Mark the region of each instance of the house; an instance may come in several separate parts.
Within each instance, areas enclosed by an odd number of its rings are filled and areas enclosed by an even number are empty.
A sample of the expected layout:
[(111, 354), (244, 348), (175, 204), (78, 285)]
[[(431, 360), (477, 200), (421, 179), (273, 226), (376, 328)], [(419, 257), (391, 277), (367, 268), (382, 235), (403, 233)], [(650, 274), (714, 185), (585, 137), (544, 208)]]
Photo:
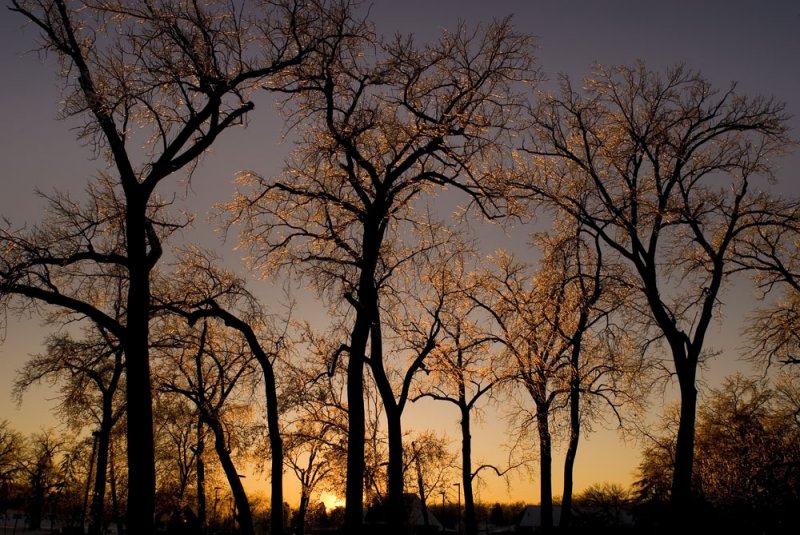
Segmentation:
[[(541, 506), (537, 505), (528, 505), (523, 511), (517, 524), (517, 532), (531, 532), (542, 526), (541, 519)], [(553, 525), (558, 527), (562, 507), (553, 505)]]
[[(443, 528), (442, 524), (428, 508), (427, 515), (428, 517), (427, 530), (421, 502), (418, 496), (414, 494), (406, 494), (404, 498), (407, 516), (408, 526), (412, 528), (416, 532), (422, 533), (441, 532)], [(374, 506), (368, 508), (365, 512), (365, 523), (375, 525), (385, 524), (385, 509), (380, 506)]]

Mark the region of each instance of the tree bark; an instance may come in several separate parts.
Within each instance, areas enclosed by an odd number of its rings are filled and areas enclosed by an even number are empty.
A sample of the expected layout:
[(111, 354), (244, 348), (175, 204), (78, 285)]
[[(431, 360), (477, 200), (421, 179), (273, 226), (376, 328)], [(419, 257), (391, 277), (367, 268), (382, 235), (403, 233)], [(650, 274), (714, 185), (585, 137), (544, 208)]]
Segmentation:
[(403, 495), (404, 485), (403, 449), (401, 413), (395, 406), (391, 411), (387, 410), (386, 414), (388, 431), (388, 449), (389, 455), (387, 471), (388, 475), (388, 493), (387, 497), (388, 507), (388, 532), (399, 534), (404, 533), (404, 528), (407, 523), (406, 519), (404, 499)]
[(154, 444), (152, 422), (152, 398), (149, 356), (150, 259), (147, 254), (146, 219), (146, 196), (133, 191), (126, 191), (128, 202), (126, 218), (126, 234), (128, 253), (129, 289), (127, 299), (127, 321), (123, 343), (126, 357), (126, 386), (129, 483), (127, 520), (129, 533), (148, 535), (154, 532), (155, 492), (155, 475)]
[(111, 431), (113, 424), (111, 412), (112, 411), (110, 395), (107, 401), (104, 399), (102, 415), (102, 420), (97, 438), (97, 454), (95, 480), (90, 516), (91, 520), (89, 535), (95, 535), (103, 532), (105, 520), (104, 505), (107, 477), (110, 437)]
[(345, 497), (345, 529), (347, 533), (357, 535), (361, 533), (363, 520), (364, 464), (365, 446), (364, 442), (365, 428), (365, 410), (363, 396), (363, 373), (366, 345), (370, 328), (370, 322), (365, 311), (358, 310), (351, 337), (347, 375), (348, 432), (347, 475)]
[(678, 374), (681, 398), (680, 417), (675, 454), (675, 464), (671, 492), (671, 501), (675, 514), (675, 519), (683, 525), (687, 524), (691, 517), (690, 511), (692, 494), (692, 479), (694, 455), (695, 426), (696, 416), (697, 391), (695, 385), (696, 365), (688, 359), (678, 369)]
[(283, 535), (284, 531), (283, 510), (283, 446), (280, 430), (277, 390), (274, 373), (271, 362), (267, 359), (266, 355), (261, 355), (260, 362), (265, 380), (265, 392), (267, 404), (266, 413), (271, 454), (271, 507), (270, 526), (272, 535)]
[(553, 526), (552, 476), (552, 452), (551, 439), (548, 420), (549, 408), (538, 403), (537, 408), (537, 425), (540, 444), (540, 484), (541, 506), (541, 525), (544, 530), (550, 530)]
[(579, 393), (573, 390), (570, 394), (570, 435), (564, 463), (564, 478), (561, 511), (559, 525), (563, 528), (568, 528), (571, 522), (573, 490), (573, 471), (579, 442), (580, 434), (579, 401)]
[(375, 286), (375, 275), (382, 237), (375, 217), (364, 222), (361, 269), (357, 294), (356, 316), (350, 340), (347, 374), (348, 432), (347, 473), (345, 500), (345, 529), (348, 534), (358, 535), (362, 533), (363, 515), (365, 432), (365, 411), (363, 395), (364, 383), (364, 367), (366, 359), (366, 348), (378, 306), (377, 288)]
[[(580, 412), (580, 390), (579, 361), (580, 357), (582, 330), (574, 342), (571, 358), (570, 405), (570, 434), (564, 462), (564, 477), (561, 510), (559, 525), (562, 529), (568, 528), (571, 522), (573, 490), (573, 472), (579, 443), (581, 427)], [(579, 329), (584, 329), (586, 315), (582, 313), (579, 324)]]
[[(215, 438), (215, 449), (232, 492), (237, 513), (233, 521), (238, 521), (239, 525), (239, 532), (243, 535), (255, 535), (253, 519), (247, 496), (245, 492), (239, 475), (234, 465), (228, 449), (223, 429), (218, 421), (205, 415), (204, 419), (206, 424), (211, 428)], [(282, 517), (282, 508), (279, 515)]]
[(303, 483), (298, 511), (296, 515), (295, 530), (295, 535), (304, 535), (305, 531), (305, 519), (307, 512), (310, 497), (305, 487), (305, 483)]
[(459, 387), (459, 406), (461, 414), (461, 420), (460, 424), (462, 439), (462, 487), (464, 490), (464, 501), (465, 527), (466, 535), (477, 535), (478, 528), (473, 494), (472, 483), (471, 444), (471, 433), (470, 410), (466, 402), (462, 383)]
[(380, 314), (376, 306), (373, 315), (373, 325), (371, 331), (371, 347), (369, 363), (384, 407), (387, 424), (388, 444), (388, 456), (387, 477), (388, 481), (387, 504), (388, 515), (387, 520), (389, 533), (402, 534), (407, 523), (404, 500), (404, 474), (402, 428), (402, 408), (395, 399), (394, 391), (384, 368), (382, 338)]

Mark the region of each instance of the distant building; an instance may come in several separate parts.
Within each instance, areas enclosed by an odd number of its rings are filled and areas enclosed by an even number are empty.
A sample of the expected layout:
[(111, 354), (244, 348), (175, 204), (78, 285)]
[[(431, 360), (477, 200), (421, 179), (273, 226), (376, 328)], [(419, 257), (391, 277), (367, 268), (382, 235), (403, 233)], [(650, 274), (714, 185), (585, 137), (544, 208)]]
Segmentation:
[[(542, 526), (541, 519), (541, 506), (537, 505), (528, 505), (523, 511), (517, 524), (518, 531), (527, 532), (532, 531)], [(558, 526), (562, 507), (554, 505), (552, 509), (553, 511), (553, 526)]]
[[(417, 495), (413, 494), (406, 494), (404, 498), (406, 509), (408, 526), (416, 532), (423, 532), (426, 525), (421, 501)], [(364, 518), (366, 524), (377, 525), (386, 524), (385, 514), (386, 512), (384, 508), (379, 506), (366, 508)], [(443, 531), (443, 527), (441, 523), (429, 509), (427, 511), (428, 520), (426, 533)]]

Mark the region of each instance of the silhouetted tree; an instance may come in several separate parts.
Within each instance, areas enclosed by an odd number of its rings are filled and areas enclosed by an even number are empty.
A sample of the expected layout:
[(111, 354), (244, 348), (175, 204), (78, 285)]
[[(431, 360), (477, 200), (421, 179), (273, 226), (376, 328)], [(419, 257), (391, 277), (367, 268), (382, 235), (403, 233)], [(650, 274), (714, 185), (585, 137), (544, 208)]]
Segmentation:
[(24, 365), (14, 384), (14, 394), (21, 403), (23, 394), (31, 385), (44, 381), (60, 385), (60, 401), (58, 409), (73, 428), (82, 429), (88, 425), (87, 418), (98, 427), (92, 431), (93, 453), (90, 463), (95, 463), (94, 485), (90, 511), (90, 535), (101, 533), (105, 522), (105, 502), (111, 432), (126, 409), (120, 394), (124, 364), (120, 342), (101, 328), (90, 328), (86, 329), (84, 340), (77, 341), (67, 334), (60, 334), (49, 337), (46, 352), (35, 356)]
[(38, 530), (45, 515), (49, 510), (52, 519), (56, 513), (56, 502), (58, 495), (68, 486), (71, 468), (67, 454), (69, 443), (67, 437), (57, 437), (55, 430), (51, 429), (32, 434), (28, 439), (20, 465), (23, 481), (27, 488), (27, 513), (29, 528), (33, 530)]
[(302, 62), (328, 32), (328, 18), (319, 2), (288, 1), (260, 2), (257, 10), (243, 10), (236, 2), (218, 1), (200, 3), (182, 0), (155, 3), (148, 1), (102, 2), (54, 0), (12, 0), (12, 8), (39, 29), (41, 50), (58, 57), (65, 88), (63, 116), (84, 119), (78, 135), (109, 161), (108, 180), (113, 184), (120, 206), (122, 238), (115, 251), (91, 248), (93, 221), (81, 227), (75, 249), (62, 257), (49, 253), (46, 242), (39, 241), (21, 265), (5, 271), (3, 293), (21, 295), (90, 316), (96, 323), (107, 321), (89, 302), (30, 281), (20, 281), (19, 270), (29, 273), (50, 266), (55, 271), (83, 269), (86, 264), (116, 265), (125, 272), (127, 286), (125, 322), (113, 328), (125, 351), (129, 439), (138, 445), (129, 449), (129, 527), (132, 532), (149, 535), (153, 530), (155, 476), (149, 360), (150, 276), (162, 253), (161, 242), (150, 214), (158, 186), (178, 172), (191, 173), (204, 153), (224, 130), (241, 124), (254, 105), (249, 93), (268, 82), (279, 88), (291, 83), (288, 71)]
[[(283, 482), (284, 456), (280, 420), (279, 395), (275, 369), (276, 362), (288, 347), (287, 330), (292, 315), (289, 309), (282, 328), (275, 318), (268, 315), (262, 309), (258, 301), (246, 288), (242, 279), (216, 265), (216, 259), (211, 253), (190, 247), (181, 253), (174, 272), (170, 274), (171, 284), (164, 284), (165, 292), (155, 296), (159, 308), (178, 314), (186, 319), (189, 325), (194, 325), (201, 319), (219, 322), (234, 332), (234, 337), (243, 341), (249, 353), (260, 368), (263, 382), (266, 405), (265, 409), (271, 461), (271, 499), (272, 511), (281, 511), (283, 507)], [(271, 514), (270, 518), (272, 534), (283, 533), (283, 515)]]
[[(797, 489), (800, 476), (800, 432), (797, 427), (797, 415), (800, 408), (800, 396), (796, 377), (783, 373), (772, 386), (765, 379), (749, 378), (737, 374), (727, 378), (719, 388), (711, 390), (699, 406), (696, 435), (696, 467), (694, 479), (699, 494), (710, 509), (710, 523), (742, 529), (760, 529), (780, 533), (790, 532), (799, 522), (795, 512), (800, 499)], [(668, 496), (677, 422), (674, 416), (664, 420), (671, 423), (655, 433), (648, 442), (638, 469), (639, 478), (636, 484), (639, 501), (646, 505), (665, 501)]]
[[(163, 358), (172, 360), (160, 369), (157, 379), (163, 391), (180, 395), (191, 402), (204, 425), (208, 427), (213, 435), (215, 451), (233, 495), (240, 531), (247, 535), (254, 535), (255, 529), (252, 511), (232, 455), (235, 434), (245, 431), (244, 419), (237, 409), (249, 405), (255, 385), (256, 369), (254, 359), (246, 343), (239, 337), (225, 337), (223, 331), (204, 322), (199, 333), (190, 331), (181, 319), (183, 329), (177, 328), (172, 333), (176, 340), (183, 340), (173, 347), (163, 347)], [(238, 403), (234, 403), (237, 391), (244, 391), (244, 396)]]
[[(197, 471), (200, 454), (197, 452), (198, 412), (191, 400), (164, 391), (158, 382), (161, 370), (154, 369), (155, 385), (154, 389), (155, 399), (154, 435), (156, 452), (157, 514), (169, 513), (187, 503), (191, 503), (188, 493), (197, 477)], [(160, 360), (156, 362), (156, 368), (164, 364)], [(173, 374), (182, 373), (184, 369), (177, 373), (172, 369)], [(202, 426), (204, 433), (208, 429)]]
[[(380, 328), (380, 304), (387, 280), (408, 255), (424, 245), (414, 243), (407, 234), (417, 224), (413, 209), (430, 192), (447, 185), (464, 192), (488, 214), (497, 215), (496, 207), (487, 198), (495, 179), (489, 168), (505, 156), (500, 147), (519, 109), (513, 82), (530, 78), (529, 38), (514, 33), (508, 20), (473, 33), (462, 27), (444, 35), (438, 44), (421, 48), (405, 37), (382, 41), (362, 29), (357, 38), (333, 40), (317, 63), (307, 63), (298, 91), (288, 100), (296, 123), (303, 126), (299, 147), (282, 177), (264, 178), (249, 173), (241, 178), (248, 190), (230, 205), (234, 220), (244, 225), (243, 241), (251, 246), (259, 266), (280, 265), (301, 271), (340, 312), (348, 305), (353, 313), (349, 341), (341, 346), (348, 354), (348, 393), (349, 427), (346, 522), (350, 534), (360, 531), (364, 482), (364, 438), (363, 379), (366, 360), (383, 358), (368, 347)], [(392, 526), (403, 526), (402, 468), (392, 456), (390, 490)]]
[(499, 379), (492, 367), (497, 356), (492, 352), (492, 344), (497, 340), (491, 330), (480, 326), (486, 324), (486, 318), (479, 315), (480, 307), (476, 305), (470, 295), (481, 291), (471, 286), (481, 283), (468, 276), (469, 270), (463, 260), (451, 263), (449, 282), (453, 287), (441, 314), (441, 336), (425, 368), (429, 379), (418, 387), (419, 392), (414, 401), (426, 397), (454, 404), (459, 409), (461, 440), (461, 481), (464, 497), (464, 525), (467, 535), (475, 535), (478, 529), (474, 503), (473, 482), (482, 469), (493, 469), (499, 475), (506, 472), (492, 465), (482, 464), (474, 469), (472, 457), (472, 416), (479, 411), (478, 403), (484, 396), (488, 396)]
[(542, 307), (548, 325), (544, 330), (554, 329), (567, 345), (564, 349), (565, 368), (554, 378), (562, 381), (566, 388), (564, 394), (568, 412), (569, 432), (564, 462), (564, 479), (559, 526), (569, 527), (572, 510), (573, 472), (583, 423), (600, 417), (602, 409), (610, 409), (618, 423), (622, 424), (621, 407), (628, 401), (643, 400), (642, 390), (636, 387), (636, 383), (644, 383), (637, 356), (640, 352), (633, 348), (632, 339), (625, 331), (625, 318), (618, 313), (626, 299), (627, 284), (619, 268), (606, 261), (598, 239), (580, 227), (564, 229), (557, 221), (556, 230), (536, 235), (535, 242), (542, 250), (540, 269), (546, 281), (542, 287), (546, 296), (556, 288), (560, 305), (554, 308)]
[(577, 515), (576, 524), (595, 528), (612, 527), (618, 528), (625, 524), (625, 518), (628, 513), (633, 501), (631, 491), (618, 484), (612, 483), (602, 483), (589, 486), (576, 496), (574, 502)]
[(424, 528), (429, 529), (431, 525), (428, 513), (431, 505), (441, 490), (451, 488), (453, 479), (453, 472), (456, 467), (456, 456), (450, 451), (447, 438), (432, 431), (417, 432), (409, 437), (407, 441), (410, 445), (410, 451), (405, 458), (406, 488), (412, 488), (416, 487), (421, 506)]
[(733, 263), (737, 243), (751, 229), (773, 225), (777, 219), (770, 195), (758, 185), (761, 178), (770, 178), (772, 157), (782, 152), (789, 142), (783, 105), (762, 97), (748, 98), (736, 93), (734, 85), (720, 93), (707, 80), (679, 65), (662, 75), (648, 70), (641, 64), (633, 67), (599, 68), (580, 91), (564, 77), (558, 94), (543, 97), (533, 111), (530, 137), (523, 150), (530, 156), (530, 167), (519, 185), (536, 199), (573, 217), (577, 223), (597, 234), (605, 247), (627, 265), (639, 288), (641, 315), (647, 314), (669, 348), (680, 388), (681, 411), (671, 497), (679, 520), (688, 522), (693, 464), (697, 368), (703, 356), (705, 338)]
[(0, 420), (0, 506), (9, 509), (16, 494), (16, 483), (18, 483), (21, 469), (21, 461), (25, 444), (23, 435), (11, 428), (7, 420)]
[(504, 349), (504, 369), (498, 372), (510, 390), (520, 386), (533, 404), (533, 411), (523, 402), (517, 408), (513, 419), (519, 430), (515, 435), (515, 442), (518, 446), (530, 438), (528, 429), (535, 429), (535, 439), (538, 444), (538, 458), (540, 485), (542, 527), (547, 529), (553, 526), (552, 511), (553, 504), (552, 487), (552, 447), (551, 420), (569, 390), (569, 384), (564, 381), (564, 372), (568, 367), (567, 355), (571, 344), (562, 336), (561, 326), (566, 316), (561, 312), (571, 306), (563, 289), (558, 283), (558, 274), (544, 269), (532, 277), (527, 267), (502, 253), (497, 256), (495, 270), (489, 273), (484, 283), (481, 297), (476, 301), (493, 321), (495, 338)]

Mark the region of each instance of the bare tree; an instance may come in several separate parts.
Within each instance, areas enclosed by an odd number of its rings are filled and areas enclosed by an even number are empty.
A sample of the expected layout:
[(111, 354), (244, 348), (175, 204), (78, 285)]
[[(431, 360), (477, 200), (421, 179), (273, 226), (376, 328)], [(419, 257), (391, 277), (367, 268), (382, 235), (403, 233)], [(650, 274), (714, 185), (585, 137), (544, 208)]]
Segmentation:
[(541, 202), (571, 216), (579, 224), (597, 234), (604, 245), (625, 264), (636, 279), (643, 312), (669, 347), (681, 394), (681, 412), (671, 498), (679, 521), (687, 521), (691, 492), (696, 398), (696, 370), (704, 354), (706, 333), (719, 307), (720, 291), (725, 287), (736, 245), (745, 231), (775, 223), (768, 196), (758, 181), (771, 175), (771, 157), (781, 153), (789, 143), (783, 105), (764, 98), (748, 98), (736, 93), (735, 86), (719, 93), (703, 77), (679, 65), (662, 75), (639, 66), (608, 69), (599, 67), (581, 92), (563, 78), (560, 94), (543, 97), (534, 111), (529, 140), (524, 149), (530, 157), (530, 169), (519, 185)]
[(800, 324), (800, 248), (800, 205), (796, 199), (773, 199), (773, 211), (779, 206), (785, 218), (769, 228), (758, 227), (749, 233), (737, 249), (737, 261), (744, 269), (752, 272), (765, 304), (754, 312), (746, 332), (751, 342), (750, 353), (752, 357), (768, 364), (800, 364), (800, 340), (797, 335)]
[[(169, 276), (169, 282), (164, 280), (163, 291), (153, 297), (158, 309), (176, 313), (184, 318), (191, 327), (202, 319), (221, 323), (236, 333), (234, 337), (242, 340), (260, 369), (263, 382), (266, 405), (265, 411), (270, 448), (271, 472), (271, 503), (273, 512), (283, 510), (283, 482), (284, 456), (280, 421), (279, 388), (275, 368), (277, 362), (288, 349), (287, 329), (291, 321), (291, 304), (285, 317), (280, 322), (263, 310), (255, 297), (246, 289), (244, 281), (232, 273), (217, 266), (217, 259), (209, 252), (194, 248), (189, 248), (179, 253), (175, 269)], [(270, 518), (272, 533), (278, 534), (284, 532), (283, 514), (272, 514)]]
[[(175, 330), (175, 340), (184, 340), (173, 347), (163, 347), (163, 358), (170, 358), (173, 362), (162, 367), (157, 378), (161, 390), (180, 395), (192, 403), (200, 419), (212, 432), (214, 439), (214, 448), (224, 472), (234, 498), (240, 531), (248, 535), (253, 535), (255, 531), (251, 508), (232, 456), (235, 431), (244, 431), (244, 426), (236, 407), (249, 406), (254, 388), (253, 380), (256, 373), (255, 362), (245, 341), (237, 337), (224, 337), (221, 331), (216, 331), (204, 323), (200, 331), (193, 336), (185, 327), (181, 330)], [(244, 390), (244, 396), (238, 403), (234, 403), (238, 390)]]
[(57, 436), (56, 430), (50, 429), (32, 434), (27, 441), (25, 451), (20, 463), (20, 467), (23, 479), (28, 488), (28, 517), (29, 529), (39, 530), (48, 505), (51, 512), (51, 523), (56, 511), (54, 502), (58, 497), (59, 492), (66, 488), (71, 467), (67, 455), (70, 440), (65, 436)]
[[(539, 288), (546, 295), (558, 295), (552, 300), (559, 305), (555, 307), (546, 306), (541, 309), (546, 319), (545, 332), (556, 331), (565, 344), (562, 357), (566, 362), (565, 369), (553, 378), (563, 383), (563, 392), (568, 410), (569, 432), (564, 463), (564, 479), (559, 526), (569, 527), (572, 513), (573, 471), (583, 424), (599, 417), (603, 408), (610, 409), (618, 424), (622, 425), (621, 406), (630, 401), (640, 401), (642, 388), (635, 388), (635, 382), (644, 383), (638, 358), (639, 352), (633, 348), (632, 339), (622, 324), (627, 319), (618, 313), (626, 300), (628, 284), (619, 268), (606, 261), (598, 238), (580, 227), (570, 228), (556, 222), (554, 231), (536, 235), (535, 242), (543, 252), (540, 262)], [(635, 373), (635, 381), (625, 381)]]
[(428, 506), (428, 497), (434, 496), (445, 489), (451, 488), (453, 472), (456, 467), (456, 456), (449, 450), (447, 438), (430, 431), (414, 433), (410, 438), (411, 452), (405, 459), (406, 486), (410, 488), (416, 486), (420, 502), (423, 525), (425, 529), (430, 529), (431, 525)]
[(407, 519), (404, 495), (405, 478), (403, 414), (411, 399), (416, 376), (426, 368), (426, 361), (436, 347), (442, 324), (441, 316), (455, 287), (450, 270), (463, 254), (463, 247), (458, 238), (438, 225), (429, 223), (420, 242), (426, 244), (423, 249), (405, 260), (405, 266), (397, 266), (391, 280), (386, 281), (378, 317), (370, 334), (370, 354), (367, 364), (380, 396), (386, 421), (388, 445), (387, 479), (388, 487), (388, 521), (404, 525)]
[(507, 471), (488, 464), (479, 464), (478, 468), (473, 468), (472, 451), (472, 417), (479, 411), (478, 402), (489, 395), (499, 379), (492, 366), (498, 355), (493, 353), (492, 346), (497, 340), (493, 331), (479, 326), (486, 324), (486, 316), (479, 313), (481, 309), (473, 300), (476, 285), (481, 283), (468, 276), (468, 270), (463, 261), (450, 264), (450, 282), (454, 287), (441, 314), (441, 337), (424, 368), (429, 377), (419, 385), (415, 401), (425, 397), (454, 404), (459, 410), (461, 439), (461, 483), (464, 494), (465, 531), (469, 535), (475, 535), (478, 529), (473, 490), (473, 483), (483, 469), (492, 469), (500, 476)]
[(569, 391), (569, 384), (563, 380), (568, 374), (570, 341), (562, 336), (562, 328), (567, 320), (563, 311), (570, 307), (565, 290), (560, 284), (559, 275), (549, 270), (542, 270), (532, 277), (528, 267), (502, 252), (496, 256), (496, 266), (481, 285), (481, 295), (473, 300), (491, 317), (495, 327), (494, 339), (504, 347), (504, 369), (497, 372), (511, 391), (520, 386), (533, 402), (533, 411), (523, 402), (511, 418), (520, 430), (514, 442), (519, 445), (529, 438), (526, 429), (536, 429), (535, 437), (538, 442), (538, 449), (542, 526), (547, 529), (553, 526), (552, 463), (553, 442), (551, 422), (556, 412), (564, 406), (564, 397)]
[(21, 404), (23, 393), (35, 383), (46, 381), (56, 384), (60, 383), (61, 399), (58, 410), (65, 416), (70, 425), (79, 429), (87, 427), (89, 418), (97, 427), (92, 433), (94, 443), (91, 463), (95, 463), (94, 485), (90, 513), (90, 535), (101, 533), (105, 522), (105, 502), (110, 440), (112, 431), (126, 409), (120, 398), (124, 362), (120, 343), (103, 330), (89, 328), (84, 340), (76, 341), (68, 333), (49, 337), (46, 353), (35, 356), (27, 362), (19, 373), (14, 385), (14, 395)]
[(7, 420), (0, 420), (0, 499), (5, 505), (11, 498), (12, 485), (18, 478), (20, 474), (21, 464), (24, 447), (24, 438), (22, 434), (12, 429)]
[(327, 455), (329, 451), (328, 444), (334, 429), (329, 425), (315, 420), (305, 420), (298, 423), (297, 428), (288, 436), (285, 444), (286, 452), (284, 459), (287, 466), (294, 474), (300, 484), (301, 490), (298, 509), (294, 518), (294, 534), (302, 535), (306, 532), (305, 521), (311, 498), (330, 475), (334, 467)]
[[(154, 434), (156, 450), (157, 490), (157, 514), (169, 513), (190, 502), (192, 498), (188, 495), (196, 481), (198, 517), (202, 524), (200, 505), (205, 497), (205, 491), (201, 482), (199, 473), (203, 454), (199, 445), (203, 445), (208, 433), (208, 426), (203, 425), (197, 409), (191, 400), (164, 391), (157, 383), (154, 390), (156, 395), (155, 404)], [(156, 379), (160, 375), (157, 369), (155, 373)]]
[[(64, 116), (84, 119), (78, 136), (107, 158), (110, 178), (120, 199), (123, 232), (120, 250), (113, 252), (87, 247), (88, 235), (71, 254), (59, 258), (47, 253), (46, 243), (38, 243), (37, 257), (22, 265), (29, 272), (49, 266), (58, 271), (80, 269), (87, 264), (116, 264), (127, 273), (126, 320), (115, 332), (125, 351), (129, 438), (139, 446), (129, 449), (129, 519), (131, 531), (143, 534), (152, 533), (155, 479), (150, 378), (148, 351), (150, 275), (163, 250), (149, 213), (157, 187), (178, 172), (192, 172), (199, 159), (223, 131), (241, 124), (254, 105), (249, 94), (267, 81), (278, 87), (290, 82), (287, 71), (301, 63), (316, 46), (328, 27), (324, 7), (313, 1), (280, 0), (260, 3), (259, 9), (245, 10), (230, 1), (117, 2), (113, 1), (13, 0), (11, 9), (30, 21), (40, 32), (41, 50), (58, 56), (65, 87)], [(21, 284), (15, 275), (6, 275), (3, 293), (23, 295), (90, 316), (100, 323), (107, 321), (89, 303), (36, 284)]]
[[(265, 179), (252, 173), (241, 177), (246, 190), (229, 206), (235, 221), (243, 224), (243, 237), (262, 267), (279, 265), (296, 269), (311, 280), (332, 305), (342, 311), (349, 306), (353, 316), (349, 340), (341, 346), (348, 355), (349, 428), (346, 521), (348, 532), (357, 533), (362, 525), (364, 454), (363, 366), (371, 356), (368, 345), (380, 322), (380, 301), (386, 282), (411, 251), (418, 249), (406, 233), (415, 226), (414, 205), (428, 193), (447, 185), (464, 192), (488, 214), (497, 215), (496, 206), (487, 200), (494, 179), (488, 168), (504, 157), (500, 148), (519, 110), (513, 83), (530, 77), (529, 38), (515, 33), (507, 20), (473, 33), (462, 27), (445, 35), (435, 46), (419, 47), (406, 37), (384, 42), (362, 32), (362, 39), (342, 39), (328, 43), (327, 54), (316, 63), (307, 63), (302, 83), (288, 101), (296, 122), (303, 127), (299, 148), (283, 176)], [(398, 515), (402, 504), (402, 487), (393, 483), (391, 495)]]
[[(726, 378), (720, 386), (704, 394), (698, 412), (696, 469), (694, 473), (694, 482), (702, 493), (707, 512), (697, 525), (704, 526), (721, 526), (728, 529), (795, 531), (799, 523), (794, 512), (800, 500), (798, 482), (800, 478), (800, 433), (796, 424), (800, 398), (797, 377), (784, 372), (772, 383), (764, 377), (745, 377), (738, 373)], [(668, 492), (678, 422), (674, 411), (663, 419), (663, 423), (649, 439), (639, 466), (639, 479), (636, 484), (643, 510), (648, 506), (653, 509), (652, 523), (662, 522), (669, 511), (658, 509), (659, 501), (665, 500)]]

